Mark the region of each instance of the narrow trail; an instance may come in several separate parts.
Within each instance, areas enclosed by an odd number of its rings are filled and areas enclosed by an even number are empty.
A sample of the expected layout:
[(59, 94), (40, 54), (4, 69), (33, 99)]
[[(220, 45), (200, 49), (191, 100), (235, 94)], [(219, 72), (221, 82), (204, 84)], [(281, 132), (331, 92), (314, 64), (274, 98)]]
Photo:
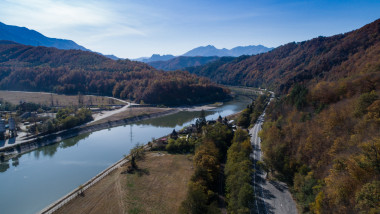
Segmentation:
[(257, 164), (258, 161), (262, 161), (261, 141), (258, 134), (264, 121), (265, 111), (258, 119), (256, 123), (253, 128), (248, 131), (251, 135), (251, 143), (253, 150), (251, 154), (251, 158), (253, 159), (255, 172), (253, 176), (254, 192), (255, 196), (254, 207), (252, 213), (262, 214), (260, 213), (269, 214), (290, 214), (297, 213), (296, 205), (290, 193), (286, 184), (282, 182), (276, 181), (270, 181), (266, 179), (267, 175)]

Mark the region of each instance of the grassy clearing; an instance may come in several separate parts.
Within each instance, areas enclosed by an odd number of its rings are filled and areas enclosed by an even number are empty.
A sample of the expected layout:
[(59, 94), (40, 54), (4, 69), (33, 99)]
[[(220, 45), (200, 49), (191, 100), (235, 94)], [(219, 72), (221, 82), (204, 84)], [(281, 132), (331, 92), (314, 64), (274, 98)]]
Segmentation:
[(187, 185), (194, 171), (193, 168), (192, 156), (182, 155), (173, 155), (164, 153), (148, 152), (145, 160), (136, 162), (138, 166), (141, 170), (133, 174), (121, 174), (127, 170), (127, 165), (119, 168), (92, 187), (85, 191), (85, 197), (78, 197), (57, 211), (56, 213), (87, 213), (92, 214), (99, 213), (127, 213), (131, 214), (154, 213), (158, 213), (162, 214), (169, 213), (177, 213), (181, 203), (185, 198), (187, 189)]
[(185, 155), (171, 155), (169, 154), (159, 155), (159, 153), (152, 153), (145, 161), (138, 163), (139, 167), (144, 171), (142, 173), (128, 174), (127, 177), (126, 191), (127, 195), (126, 200), (127, 213), (161, 213), (177, 213), (181, 202), (184, 200), (186, 195), (187, 185), (193, 172), (193, 164), (191, 159)]
[[(4, 91), (0, 91), (0, 98), (13, 104), (18, 104), (22, 101), (35, 103), (44, 105), (49, 106), (78, 106), (78, 95), (65, 95), (48, 93), (38, 92), (24, 92)], [(86, 105), (124, 105), (126, 104), (111, 98), (99, 96), (95, 96), (83, 95), (83, 103)]]

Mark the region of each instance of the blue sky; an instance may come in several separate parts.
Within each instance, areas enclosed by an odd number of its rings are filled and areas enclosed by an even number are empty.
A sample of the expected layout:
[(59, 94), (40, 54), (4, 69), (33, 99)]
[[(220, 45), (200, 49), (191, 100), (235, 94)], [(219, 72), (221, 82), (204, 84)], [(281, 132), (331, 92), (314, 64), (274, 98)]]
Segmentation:
[(134, 58), (151, 55), (155, 53), (180, 55), (193, 48), (210, 44), (220, 48), (231, 48), (236, 46), (255, 45), (261, 44), (270, 47), (274, 47), (294, 41), (303, 41), (319, 36), (328, 36), (353, 30), (380, 18), (380, 0), (306, 0), (302, 1), (270, 0), (106, 0), (0, 0), (0, 21), (6, 24), (26, 27), (40, 32), (49, 37), (69, 39), (92, 50), (125, 58)]

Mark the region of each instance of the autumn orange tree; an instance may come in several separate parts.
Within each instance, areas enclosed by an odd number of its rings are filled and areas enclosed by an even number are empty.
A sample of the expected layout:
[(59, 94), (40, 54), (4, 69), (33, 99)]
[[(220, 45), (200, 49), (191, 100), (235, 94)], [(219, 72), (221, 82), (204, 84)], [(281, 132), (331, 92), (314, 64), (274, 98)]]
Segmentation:
[(223, 180), (221, 174), (221, 164), (225, 162), (227, 150), (231, 143), (232, 135), (232, 131), (228, 126), (218, 122), (213, 125), (207, 125), (202, 128), (202, 134), (200, 142), (195, 151), (194, 160), (195, 171), (189, 183), (186, 198), (182, 203), (180, 209), (180, 213), (220, 213), (218, 206), (218, 194), (223, 194), (224, 191), (218, 187), (223, 186)]
[(242, 129), (238, 129), (235, 133), (232, 142), (232, 144), (228, 150), (227, 160), (225, 169), (226, 181), (226, 193), (229, 213), (250, 213), (250, 209), (252, 208), (252, 204), (254, 195), (253, 188), (251, 184), (252, 179), (252, 162), (249, 157), (252, 150), (248, 133)]
[[(287, 102), (292, 93), (273, 104), (269, 107), (267, 120), (260, 135), (262, 139), (262, 146), (265, 161), (273, 173), (290, 184), (301, 211), (305, 213), (348, 213), (352, 212), (367, 213), (374, 213), (379, 212), (379, 188), (378, 181), (380, 177), (379, 165), (380, 161), (380, 149), (379, 142), (380, 134), (379, 87), (371, 91), (364, 91), (360, 84), (350, 88), (341, 88), (325, 83), (322, 87), (331, 87), (327, 90), (320, 90), (321, 83), (308, 85), (309, 91), (305, 98), (307, 104), (300, 108), (296, 102)], [(343, 86), (349, 84), (353, 79), (343, 79), (334, 84)], [(367, 76), (363, 74), (355, 77), (359, 80)], [(337, 95), (319, 95), (318, 93), (339, 94)]]

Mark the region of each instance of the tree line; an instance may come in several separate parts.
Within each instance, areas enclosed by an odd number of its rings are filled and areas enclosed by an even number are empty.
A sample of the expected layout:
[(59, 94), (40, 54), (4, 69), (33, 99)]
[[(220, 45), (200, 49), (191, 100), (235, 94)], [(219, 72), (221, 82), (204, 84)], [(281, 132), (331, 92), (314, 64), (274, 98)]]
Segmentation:
[(259, 117), (263, 112), (269, 100), (270, 96), (269, 92), (268, 94), (261, 95), (256, 99), (241, 112), (237, 120), (237, 125), (242, 127), (247, 129), (250, 125), (254, 125)]
[(183, 105), (199, 103), (212, 102), (228, 98), (228, 90), (213, 83), (208, 79), (198, 77), (183, 71), (170, 72), (158, 71), (146, 64), (127, 60), (119, 60), (115, 61), (91, 52), (75, 50), (60, 50), (53, 48), (39, 47), (35, 47), (11, 43), (12, 44), (2, 43), (0, 47), (0, 89), (15, 90), (44, 91), (68, 94), (78, 94), (79, 91), (83, 94), (95, 94), (118, 97), (118, 98), (127, 99), (140, 103), (142, 101), (145, 103), (170, 105)]
[(218, 194), (224, 194), (224, 189), (220, 189), (224, 182), (223, 179), (222, 165), (225, 161), (227, 154), (227, 150), (230, 145), (233, 134), (232, 130), (226, 125), (218, 122), (214, 125), (204, 125), (201, 130), (201, 135), (195, 148), (194, 159), (193, 158), (195, 171), (188, 185), (187, 195), (180, 208), (180, 213), (220, 213), (218, 206)]
[[(55, 132), (68, 129), (80, 125), (84, 124), (93, 120), (92, 113), (90, 109), (84, 108), (78, 108), (80, 109), (66, 107), (68, 108), (63, 108), (59, 109), (56, 115), (56, 118), (48, 118), (50, 117), (38, 118), (43, 120), (37, 122), (35, 120), (34, 123), (30, 125), (28, 131), (34, 134), (46, 134)], [(28, 120), (32, 121), (36, 119), (33, 117)]]
[(250, 138), (247, 131), (239, 129), (235, 132), (232, 144), (228, 150), (227, 160), (225, 169), (226, 183), (226, 195), (228, 206), (228, 212), (234, 214), (242, 214), (244, 213), (249, 214), (253, 206), (254, 197), (254, 193), (252, 183), (252, 176), (253, 170), (252, 161), (250, 158), (250, 154), (252, 151), (252, 147), (250, 142)]

